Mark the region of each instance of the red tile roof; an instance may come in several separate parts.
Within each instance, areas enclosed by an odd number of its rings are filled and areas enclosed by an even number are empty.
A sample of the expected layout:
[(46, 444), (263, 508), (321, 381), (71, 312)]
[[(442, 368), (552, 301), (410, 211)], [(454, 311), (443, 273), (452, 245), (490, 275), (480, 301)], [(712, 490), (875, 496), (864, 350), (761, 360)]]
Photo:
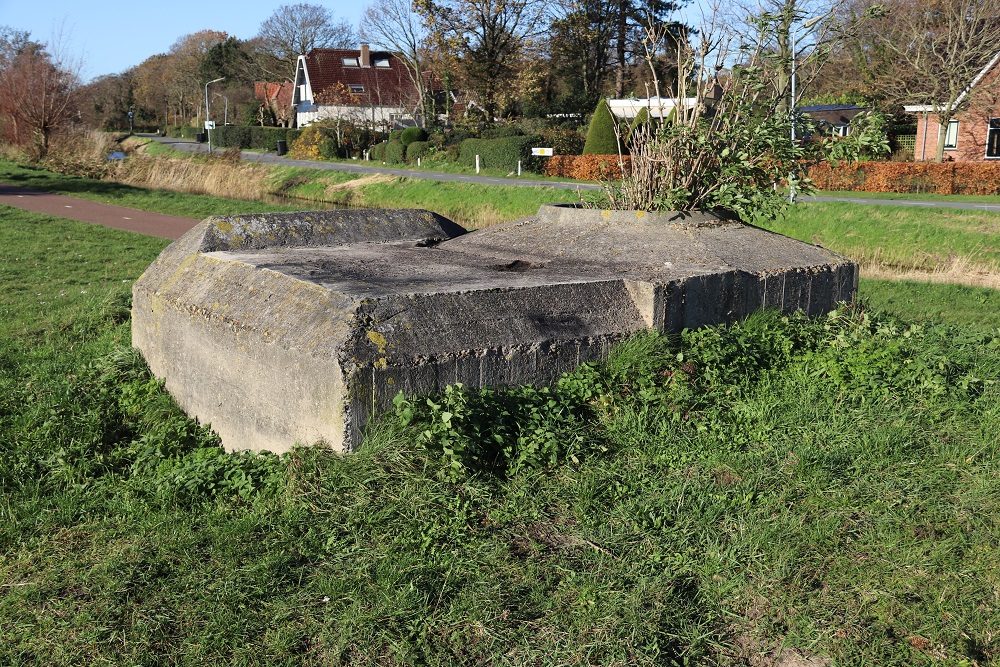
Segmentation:
[[(375, 51), (370, 52), (370, 67), (345, 66), (342, 60), (346, 58), (356, 58), (360, 61), (361, 51), (354, 49), (315, 49), (306, 54), (305, 60), (314, 99), (325, 90), (338, 82), (346, 86), (359, 85), (364, 86), (364, 93), (358, 95), (358, 104), (396, 105), (410, 103), (415, 99), (415, 90), (402, 59), (391, 53)], [(375, 61), (388, 59), (389, 67), (374, 67)]]

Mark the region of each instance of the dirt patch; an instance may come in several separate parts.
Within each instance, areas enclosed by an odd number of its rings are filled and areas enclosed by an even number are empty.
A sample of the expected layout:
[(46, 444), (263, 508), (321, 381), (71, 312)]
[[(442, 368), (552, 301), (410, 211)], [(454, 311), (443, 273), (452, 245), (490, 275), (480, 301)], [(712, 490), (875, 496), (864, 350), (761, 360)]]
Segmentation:
[(395, 176), (384, 174), (373, 174), (343, 182), (329, 185), (324, 189), (327, 195), (334, 193), (355, 190), (362, 187), (378, 184), (391, 182), (397, 179)]
[(861, 273), (863, 277), (888, 280), (900, 280), (946, 284), (952, 284), (1000, 289), (1000, 273), (995, 268), (976, 264), (964, 257), (956, 257), (939, 267), (931, 270), (900, 268), (874, 262), (861, 262)]

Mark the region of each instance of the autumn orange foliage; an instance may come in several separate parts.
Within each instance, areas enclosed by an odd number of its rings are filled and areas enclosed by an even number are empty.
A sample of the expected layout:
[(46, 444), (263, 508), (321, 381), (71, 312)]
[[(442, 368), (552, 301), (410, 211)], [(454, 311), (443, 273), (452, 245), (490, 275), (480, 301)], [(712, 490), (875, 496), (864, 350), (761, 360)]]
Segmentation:
[(810, 167), (808, 175), (818, 189), (843, 191), (918, 193), (981, 195), (1000, 195), (1000, 162), (950, 162), (942, 163), (920, 162), (860, 162), (833, 165), (825, 163)]
[(544, 166), (544, 173), (549, 176), (557, 176), (582, 180), (615, 179), (621, 176), (620, 164), (619, 160), (622, 160), (626, 169), (630, 168), (630, 156), (607, 155), (593, 154), (586, 155), (565, 155), (555, 156), (547, 159)]

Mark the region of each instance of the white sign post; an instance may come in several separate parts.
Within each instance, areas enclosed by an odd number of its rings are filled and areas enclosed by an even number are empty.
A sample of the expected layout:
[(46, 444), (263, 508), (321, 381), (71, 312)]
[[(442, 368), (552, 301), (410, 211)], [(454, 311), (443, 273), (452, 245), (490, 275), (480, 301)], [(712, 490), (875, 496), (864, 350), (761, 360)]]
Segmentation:
[(211, 136), (211, 132), (215, 127), (215, 121), (205, 120), (204, 127), (207, 133), (208, 148), (208, 152), (211, 153), (212, 151)]
[(554, 149), (550, 147), (532, 147), (532, 156), (539, 156), (550, 157), (554, 156)]

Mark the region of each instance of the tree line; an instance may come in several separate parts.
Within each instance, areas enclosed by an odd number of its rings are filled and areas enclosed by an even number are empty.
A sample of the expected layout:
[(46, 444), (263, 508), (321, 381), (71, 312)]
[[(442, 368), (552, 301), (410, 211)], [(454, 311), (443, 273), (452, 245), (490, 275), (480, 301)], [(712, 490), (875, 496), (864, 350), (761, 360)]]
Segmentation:
[[(153, 55), (134, 67), (81, 85), (74, 73), (27, 34), (3, 28), (0, 61), (0, 102), (5, 107), (4, 133), (23, 132), (30, 124), (44, 141), (56, 121), (71, 116), (93, 127), (126, 128), (129, 110), (137, 127), (198, 124), (204, 116), (204, 83), (224, 76), (225, 80), (211, 87), (211, 105), (225, 104), (231, 123), (287, 124), (287, 112), (254, 100), (253, 81), (293, 81), (297, 56), (315, 48), (357, 48), (359, 41), (399, 54), (416, 89), (415, 113), (430, 123), (428, 88), (435, 87), (461, 93), (468, 112), (480, 114), (485, 123), (510, 117), (553, 115), (582, 118), (602, 97), (650, 97), (654, 81), (663, 95), (675, 95), (691, 74), (678, 70), (680, 46), (713, 38), (714, 26), (697, 19), (689, 0), (372, 0), (356, 28), (321, 5), (305, 3), (281, 5), (260, 26), (256, 36), (243, 40), (210, 28), (179, 37), (166, 53)], [(768, 51), (775, 63), (773, 85), (781, 95), (789, 90), (792, 59), (799, 65), (799, 98), (823, 101), (850, 101), (894, 111), (904, 103), (939, 104), (946, 119), (957, 111), (956, 102), (971, 79), (1000, 49), (1000, 0), (746, 0), (745, 7), (734, 1), (710, 19), (738, 29), (741, 22), (765, 20), (770, 24)], [(24, 81), (40, 79), (52, 82), (46, 109), (25, 110)], [(709, 63), (722, 76), (740, 61)], [(665, 36), (649, 54), (649, 28)], [(69, 100), (62, 109), (54, 100)]]

